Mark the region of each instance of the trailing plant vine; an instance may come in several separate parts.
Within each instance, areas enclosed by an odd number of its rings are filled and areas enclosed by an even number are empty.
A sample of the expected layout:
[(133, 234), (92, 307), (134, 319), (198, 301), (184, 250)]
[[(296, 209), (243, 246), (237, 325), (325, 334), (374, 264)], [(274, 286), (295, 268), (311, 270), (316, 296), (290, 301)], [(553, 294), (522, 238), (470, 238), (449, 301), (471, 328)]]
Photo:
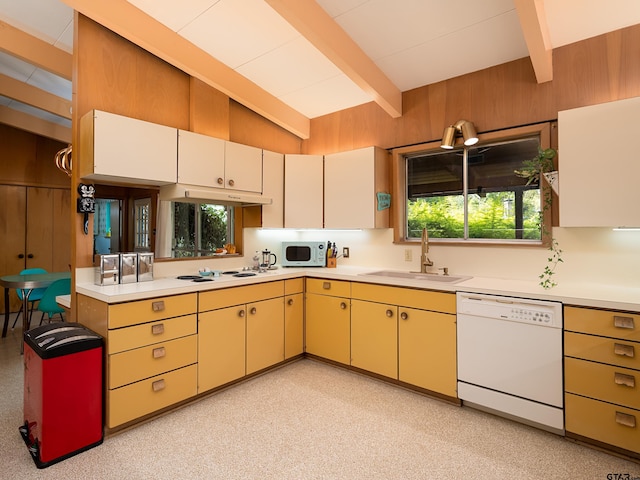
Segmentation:
[[(543, 174), (554, 170), (554, 165), (553, 161), (557, 153), (555, 149), (551, 148), (545, 149), (539, 148), (537, 156), (529, 160), (523, 161), (522, 167), (514, 172), (517, 176), (528, 179), (526, 184), (537, 183), (540, 187), (541, 192), (544, 195), (540, 215), (541, 233), (543, 237), (551, 235), (551, 231), (547, 229), (547, 225), (543, 222), (544, 213), (552, 207), (552, 193), (551, 188), (542, 188), (541, 178)], [(562, 256), (562, 252), (556, 239), (552, 237), (549, 249), (551, 253), (547, 259), (547, 263), (543, 271), (539, 276), (540, 281), (539, 284), (545, 289), (549, 289), (557, 285), (554, 279), (555, 271), (558, 264), (563, 262)]]

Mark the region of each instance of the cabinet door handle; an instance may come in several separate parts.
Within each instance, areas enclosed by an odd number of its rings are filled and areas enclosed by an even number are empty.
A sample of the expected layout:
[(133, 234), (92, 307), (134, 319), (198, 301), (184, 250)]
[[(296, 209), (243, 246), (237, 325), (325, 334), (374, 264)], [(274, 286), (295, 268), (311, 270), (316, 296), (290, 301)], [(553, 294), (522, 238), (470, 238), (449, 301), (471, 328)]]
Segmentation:
[(164, 324), (161, 323), (161, 324), (152, 325), (151, 331), (152, 329), (152, 335), (160, 335), (164, 333)]
[(407, 320), (409, 316), (408, 315), (406, 312), (402, 312), (400, 315), (400, 318), (403, 320)]
[(618, 328), (627, 329), (635, 329), (634, 321), (634, 317), (618, 316), (614, 316), (614, 327)]
[(152, 382), (152, 390), (155, 392), (161, 391), (161, 390), (165, 389), (166, 385), (165, 384), (165, 380), (163, 379), (162, 379)]
[(616, 411), (615, 415), (615, 419), (616, 423), (629, 427), (634, 428), (636, 427), (636, 417), (633, 415), (628, 414)]
[(321, 287), (325, 290), (330, 290), (331, 288), (331, 283), (329, 282), (323, 282), (323, 287)]
[(155, 359), (162, 358), (166, 356), (166, 352), (165, 347), (159, 347), (153, 349), (153, 358)]
[(27, 258), (31, 259), (35, 257), (34, 256), (32, 253), (29, 253), (27, 256)]
[(252, 307), (250, 310), (250, 314), (253, 315), (255, 315), (257, 313), (257, 309), (256, 307)]
[(614, 373), (614, 380), (615, 384), (633, 388), (635, 387), (635, 377), (632, 375), (625, 374), (619, 373), (615, 372), (617, 373)]
[(21, 253), (21, 254), (18, 255), (19, 260), (20, 259), (22, 259), (26, 256), (25, 255)]
[(245, 312), (244, 309), (238, 311), (238, 315), (241, 319), (242, 318), (245, 316)]
[(159, 301), (152, 302), (152, 311), (155, 312), (160, 312), (165, 310), (165, 304), (163, 300)]
[(217, 180), (217, 182), (219, 185), (223, 185), (224, 181), (223, 178), (219, 177)]
[(340, 308), (344, 310), (348, 307), (347, 306), (345, 302), (341, 302), (340, 304)]
[(389, 318), (393, 317), (393, 311), (391, 309), (387, 309), (386, 312), (386, 316)]
[(229, 187), (230, 186), (234, 186), (235, 184), (234, 180), (232, 179), (231, 178), (228, 182)]
[(626, 357), (634, 358), (635, 355), (634, 346), (621, 344), (618, 343), (614, 343), (614, 352), (616, 355), (623, 356), (628, 356)]
[(288, 299), (287, 304), (290, 306), (294, 304), (294, 300), (292, 299)]

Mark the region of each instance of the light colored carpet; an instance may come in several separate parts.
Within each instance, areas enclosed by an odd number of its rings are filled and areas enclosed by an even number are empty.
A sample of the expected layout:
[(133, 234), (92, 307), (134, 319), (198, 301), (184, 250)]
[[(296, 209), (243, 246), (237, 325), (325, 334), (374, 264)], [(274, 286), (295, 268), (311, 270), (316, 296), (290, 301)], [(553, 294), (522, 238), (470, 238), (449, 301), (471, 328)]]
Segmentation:
[(36, 469), (18, 432), (22, 419), (22, 366), (19, 354), (19, 330), (0, 340), (0, 478), (23, 479), (275, 479), (520, 479), (606, 479), (609, 473), (628, 473), (631, 478), (640, 477), (640, 465), (574, 443), (555, 435), (472, 409), (454, 406), (354, 373), (310, 360), (299, 361), (221, 392), (194, 404), (130, 430), (107, 438), (102, 445), (42, 470)]

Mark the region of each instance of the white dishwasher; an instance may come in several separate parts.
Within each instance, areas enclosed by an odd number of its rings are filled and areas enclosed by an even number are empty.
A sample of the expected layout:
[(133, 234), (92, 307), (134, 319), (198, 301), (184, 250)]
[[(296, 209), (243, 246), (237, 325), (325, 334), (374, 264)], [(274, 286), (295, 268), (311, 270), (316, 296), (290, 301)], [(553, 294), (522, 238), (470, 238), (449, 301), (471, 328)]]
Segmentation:
[(457, 292), (457, 346), (458, 396), (466, 405), (491, 412), (559, 434), (564, 434), (563, 393), (562, 304), (558, 302), (543, 301), (473, 293)]

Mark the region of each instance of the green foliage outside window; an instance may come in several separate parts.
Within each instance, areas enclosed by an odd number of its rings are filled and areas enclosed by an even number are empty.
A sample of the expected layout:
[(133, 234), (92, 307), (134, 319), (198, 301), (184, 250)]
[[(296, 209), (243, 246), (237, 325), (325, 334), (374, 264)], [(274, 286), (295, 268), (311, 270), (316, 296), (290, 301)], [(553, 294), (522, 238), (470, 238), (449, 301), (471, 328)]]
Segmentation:
[[(523, 214), (522, 235), (518, 236), (516, 230), (515, 213), (507, 207), (514, 204), (514, 191), (491, 192), (481, 196), (474, 194), (469, 195), (469, 212), (468, 216), (469, 232), (469, 238), (498, 239), (514, 239), (518, 238), (536, 240), (541, 239), (540, 217), (539, 213), (540, 205), (540, 196), (539, 189), (531, 189), (523, 192)], [(446, 195), (433, 197), (419, 198), (414, 201), (409, 200), (407, 204), (408, 232), (408, 238), (420, 238), (423, 226), (428, 229), (430, 237), (437, 238), (460, 239), (464, 238), (464, 197), (460, 195)]]
[(230, 237), (231, 231), (229, 220), (232, 215), (232, 208), (219, 205), (174, 202), (174, 243), (173, 254), (174, 258), (201, 256), (213, 254), (216, 248), (219, 248), (228, 243), (234, 243)]

